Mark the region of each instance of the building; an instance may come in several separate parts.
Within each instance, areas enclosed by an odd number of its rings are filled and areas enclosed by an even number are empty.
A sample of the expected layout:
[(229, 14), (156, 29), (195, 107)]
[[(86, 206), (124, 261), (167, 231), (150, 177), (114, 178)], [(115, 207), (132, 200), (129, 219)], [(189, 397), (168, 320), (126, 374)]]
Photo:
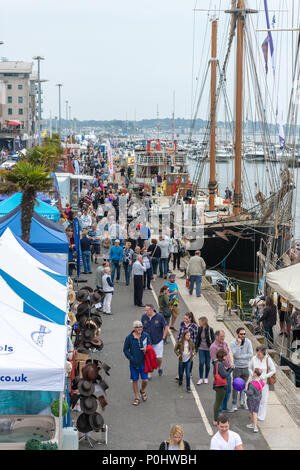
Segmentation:
[(32, 71), (34, 62), (8, 61), (3, 60), (0, 64), (0, 148), (6, 148), (10, 150), (15, 150), (32, 146), (36, 132), (37, 96), (37, 73)]

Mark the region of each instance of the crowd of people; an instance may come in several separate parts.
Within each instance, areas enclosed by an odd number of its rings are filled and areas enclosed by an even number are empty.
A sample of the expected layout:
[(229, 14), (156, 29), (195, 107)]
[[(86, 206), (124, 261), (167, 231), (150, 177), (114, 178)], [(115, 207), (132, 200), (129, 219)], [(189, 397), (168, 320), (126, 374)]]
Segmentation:
[[(157, 368), (159, 377), (163, 376), (163, 360), (164, 346), (169, 344), (168, 337), (173, 333), (177, 335), (174, 351), (178, 359), (178, 386), (182, 387), (185, 379), (187, 393), (192, 393), (191, 378), (194, 361), (198, 357), (197, 386), (208, 386), (211, 367), (213, 369), (213, 380), (210, 385), (216, 393), (213, 408), (213, 425), (219, 429), (211, 441), (211, 449), (244, 449), (240, 436), (229, 429), (228, 413), (238, 412), (242, 409), (248, 409), (251, 417), (248, 429), (259, 433), (258, 422), (265, 420), (268, 400), (269, 380), (276, 372), (275, 365), (264, 346), (258, 347), (255, 352), (244, 328), (239, 328), (230, 344), (225, 341), (225, 330), (214, 331), (204, 315), (196, 319), (193, 312), (186, 312), (180, 325), (175, 325), (180, 313), (180, 299), (175, 270), (181, 271), (181, 261), (185, 252), (184, 242), (175, 237), (174, 230), (170, 229), (169, 234), (153, 237), (146, 217), (139, 223), (129, 226), (128, 232), (121, 223), (123, 202), (126, 201), (127, 221), (134, 220), (135, 204), (140, 197), (130, 188), (131, 172), (121, 171), (121, 185), (109, 181), (106, 161), (104, 157), (96, 153), (85, 160), (83, 171), (93, 174), (92, 183), (83, 185), (80, 195), (78, 212), (68, 205), (61, 219), (69, 239), (69, 260), (73, 261), (76, 256), (73, 222), (77, 216), (81, 236), (80, 241), (84, 275), (91, 275), (93, 264), (96, 277), (95, 287), (104, 293), (101, 309), (104, 315), (113, 315), (113, 296), (123, 269), (126, 286), (133, 285), (133, 305), (143, 308), (140, 319), (134, 321), (132, 330), (125, 340), (123, 350), (124, 354), (129, 361), (130, 375), (134, 397), (132, 405), (136, 407), (148, 399), (148, 384)], [(184, 269), (189, 281), (189, 294), (193, 295), (195, 289), (196, 297), (202, 297), (201, 284), (207, 268), (199, 251), (195, 251)], [(159, 449), (190, 449), (189, 444), (183, 440), (183, 430), (179, 425), (171, 428), (170, 439), (163, 442)], [(152, 304), (143, 304), (144, 289), (152, 290), (151, 283), (163, 278), (163, 285), (159, 288), (158, 309)], [(274, 310), (272, 302), (268, 298), (261, 317), (267, 335), (272, 341), (272, 321)], [(245, 388), (239, 392), (232, 385), (236, 378), (245, 381)], [(151, 207), (151, 195), (146, 191), (142, 194), (148, 202), (144, 206)]]

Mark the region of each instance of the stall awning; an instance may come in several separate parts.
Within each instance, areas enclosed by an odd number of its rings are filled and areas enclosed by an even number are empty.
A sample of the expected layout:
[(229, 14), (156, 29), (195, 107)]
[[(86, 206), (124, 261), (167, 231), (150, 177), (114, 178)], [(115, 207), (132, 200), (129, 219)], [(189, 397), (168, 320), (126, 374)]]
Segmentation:
[(294, 306), (300, 310), (300, 263), (288, 267), (272, 272), (267, 275), (266, 279), (268, 284), (278, 293), (285, 298)]

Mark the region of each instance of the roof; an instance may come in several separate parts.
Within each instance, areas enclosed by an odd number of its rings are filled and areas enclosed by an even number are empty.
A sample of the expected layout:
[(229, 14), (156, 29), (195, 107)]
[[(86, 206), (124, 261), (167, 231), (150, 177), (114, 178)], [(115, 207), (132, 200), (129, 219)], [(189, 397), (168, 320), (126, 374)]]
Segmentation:
[(3, 61), (5, 62), (0, 62), (0, 73), (30, 73), (32, 72), (33, 62), (13, 61)]
[[(31, 224), (30, 245), (40, 252), (47, 253), (68, 253), (69, 247), (68, 239), (63, 228), (60, 224), (51, 221), (40, 215), (35, 211), (34, 211)], [(13, 209), (10, 213), (0, 219), (0, 237), (7, 227), (9, 227), (13, 233), (19, 237), (21, 237), (21, 208), (20, 205)]]

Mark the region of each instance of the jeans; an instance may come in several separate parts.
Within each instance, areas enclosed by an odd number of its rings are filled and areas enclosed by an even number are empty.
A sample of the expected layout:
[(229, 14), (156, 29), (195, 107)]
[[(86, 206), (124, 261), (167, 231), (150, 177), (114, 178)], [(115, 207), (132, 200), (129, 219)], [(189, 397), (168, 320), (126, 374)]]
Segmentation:
[(123, 263), (124, 270), (125, 274), (125, 279), (127, 287), (130, 283), (130, 280), (132, 268), (132, 265), (126, 264), (128, 263)]
[(266, 339), (272, 343), (274, 343), (273, 328), (274, 327), (264, 327), (265, 335)]
[(112, 259), (111, 264), (111, 278), (113, 282), (114, 280), (115, 270), (117, 270), (117, 276), (116, 280), (119, 281), (120, 279), (120, 265), (118, 261), (113, 261)]
[(84, 273), (88, 273), (91, 272), (91, 252), (89, 251), (83, 251), (82, 253), (82, 257), (84, 268)]
[(149, 289), (151, 288), (150, 283), (151, 283), (152, 275), (152, 268), (148, 268), (144, 274), (144, 290), (147, 287)]
[(198, 298), (201, 294), (201, 290), (202, 276), (200, 275), (191, 275), (190, 278), (190, 291), (189, 291), (191, 295), (193, 294), (194, 284), (195, 282), (196, 284), (196, 295)]
[(221, 405), (222, 408), (222, 402), (224, 403), (225, 398), (223, 397), (226, 397), (226, 389), (223, 387), (215, 387), (216, 397), (215, 396), (214, 409), (214, 421), (217, 421), (219, 411)]
[(176, 264), (177, 266), (178, 271), (179, 269), (180, 271), (180, 257), (181, 259), (180, 253), (173, 253), (173, 270), (175, 270), (176, 268)]
[(220, 408), (219, 412), (220, 414), (224, 411), (228, 409), (228, 403), (231, 393), (231, 387), (232, 379), (230, 374), (227, 378), (227, 383), (228, 381), (226, 393), (223, 401)]
[(158, 266), (160, 261), (160, 259), (155, 257), (152, 257), (151, 261), (152, 271), (153, 269), (153, 274), (156, 275), (157, 273)]
[[(248, 367), (244, 368), (235, 367), (233, 371), (233, 379), (238, 378), (242, 378), (246, 384), (249, 378), (249, 371)], [(238, 393), (239, 392), (234, 389), (232, 391), (232, 405), (235, 406), (237, 405)], [(241, 402), (245, 402), (245, 393), (244, 391), (240, 393), (240, 400)]]
[(190, 360), (186, 362), (179, 362), (179, 383), (181, 384), (183, 380), (184, 370), (186, 373), (186, 387), (188, 391), (190, 388), (190, 380), (191, 364), (192, 364)]
[(159, 263), (160, 276), (167, 276), (168, 270), (168, 258), (160, 258)]
[(203, 378), (204, 368), (204, 364), (205, 366), (205, 378), (207, 379), (209, 375), (210, 369), (210, 361), (211, 359), (209, 350), (200, 350), (199, 348), (198, 352), (199, 356), (199, 376), (201, 380)]

